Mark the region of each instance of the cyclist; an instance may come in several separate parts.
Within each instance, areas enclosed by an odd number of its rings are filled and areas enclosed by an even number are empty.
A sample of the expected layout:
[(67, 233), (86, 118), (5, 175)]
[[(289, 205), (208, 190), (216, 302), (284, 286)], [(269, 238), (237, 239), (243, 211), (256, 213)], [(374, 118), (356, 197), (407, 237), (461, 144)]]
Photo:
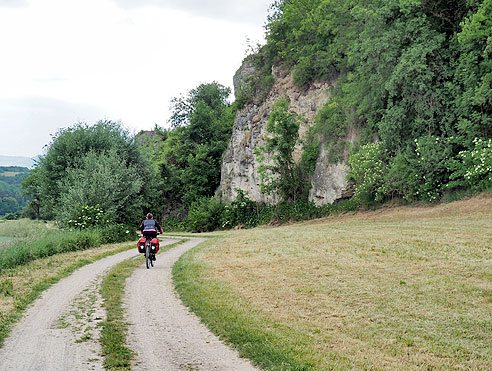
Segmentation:
[[(143, 220), (140, 226), (140, 231), (145, 238), (150, 239), (156, 238), (158, 233), (163, 233), (162, 228), (159, 224), (154, 218), (153, 220), (153, 216), (150, 212), (146, 215), (146, 219)], [(156, 260), (155, 255), (156, 254), (152, 254), (152, 260)]]

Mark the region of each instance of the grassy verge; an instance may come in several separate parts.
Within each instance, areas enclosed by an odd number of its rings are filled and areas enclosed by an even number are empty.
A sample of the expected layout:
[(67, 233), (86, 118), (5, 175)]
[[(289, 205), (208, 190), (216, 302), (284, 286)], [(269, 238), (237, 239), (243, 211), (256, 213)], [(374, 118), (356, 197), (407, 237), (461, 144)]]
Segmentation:
[[(298, 341), (302, 343), (308, 340), (305, 335), (292, 330), (288, 325), (277, 323), (253, 306), (246, 300), (234, 295), (232, 288), (226, 282), (209, 278), (207, 264), (199, 258), (199, 251), (213, 249), (220, 241), (210, 240), (201, 245), (200, 249), (194, 249), (179, 260), (173, 268), (173, 277), (178, 293), (185, 304), (206, 323), (210, 330), (239, 351), (241, 357), (248, 358), (263, 369), (274, 370), (311, 370), (312, 363), (308, 357), (301, 357), (290, 350), (286, 344), (282, 344), (282, 339), (289, 343)], [(283, 333), (280, 337), (279, 332)]]
[[(103, 349), (104, 363), (104, 367), (108, 370), (130, 370), (131, 362), (133, 355), (132, 351), (128, 348), (127, 343), (128, 324), (124, 320), (124, 314), (122, 306), (122, 300), (125, 288), (125, 280), (132, 275), (133, 271), (143, 263), (141, 258), (137, 257), (125, 261), (112, 268), (102, 283), (101, 291), (107, 315), (107, 319), (102, 324), (102, 328), (100, 341)], [(179, 242), (160, 247), (159, 253), (168, 250), (184, 241)]]
[(329, 218), (274, 228), (232, 231), (209, 241), (183, 256), (174, 267), (174, 280), (182, 298), (216, 334), (239, 349), (240, 353), (267, 370), (382, 369), (489, 369), (492, 362), (492, 234), (492, 195), (486, 194), (472, 199), (431, 207), (398, 207)]
[(137, 257), (123, 262), (112, 268), (103, 281), (101, 291), (107, 315), (107, 319), (101, 324), (102, 328), (100, 340), (102, 347), (104, 359), (104, 367), (108, 370), (130, 370), (130, 363), (133, 356), (132, 352), (126, 345), (127, 333), (128, 329), (124, 319), (122, 304), (122, 299), (124, 292), (126, 278), (130, 277), (133, 272), (137, 267), (142, 265), (142, 260)]
[(21, 317), (22, 313), (30, 303), (34, 301), (40, 294), (41, 292), (79, 268), (105, 257), (111, 255), (133, 248), (135, 244), (122, 243), (118, 244), (106, 245), (100, 247), (87, 250), (66, 253), (35, 260), (24, 265), (9, 269), (2, 270), (0, 273), (0, 346), (10, 332), (13, 326)]
[(34, 260), (66, 252), (82, 250), (96, 247), (106, 243), (120, 242), (132, 240), (134, 236), (130, 232), (116, 226), (100, 229), (73, 230), (73, 231), (49, 228), (44, 224), (37, 222), (26, 220), (8, 222), (0, 226), (0, 236), (12, 237), (5, 242), (0, 243), (0, 270), (13, 268), (27, 263)]
[(224, 234), (228, 232), (222, 231), (216, 231), (214, 232), (201, 233), (183, 232), (165, 232), (163, 236), (166, 237), (176, 237), (195, 238), (213, 238)]

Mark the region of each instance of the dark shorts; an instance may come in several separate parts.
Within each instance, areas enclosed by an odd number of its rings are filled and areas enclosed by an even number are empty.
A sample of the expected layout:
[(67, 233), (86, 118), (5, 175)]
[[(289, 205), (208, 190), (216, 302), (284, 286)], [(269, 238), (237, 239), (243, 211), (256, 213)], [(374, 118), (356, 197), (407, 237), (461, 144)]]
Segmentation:
[(156, 238), (157, 236), (157, 232), (155, 231), (144, 231), (143, 234), (144, 237), (147, 238)]

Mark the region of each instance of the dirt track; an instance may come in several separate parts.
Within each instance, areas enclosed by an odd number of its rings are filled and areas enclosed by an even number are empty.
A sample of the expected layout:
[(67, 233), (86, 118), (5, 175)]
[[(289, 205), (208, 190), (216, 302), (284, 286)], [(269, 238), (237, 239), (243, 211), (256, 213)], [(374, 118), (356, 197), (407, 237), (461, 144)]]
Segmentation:
[[(86, 341), (80, 342), (77, 335), (70, 326), (66, 326), (62, 323), (62, 319), (72, 308), (72, 303), (87, 289), (93, 287), (95, 292), (102, 274), (112, 266), (124, 260), (136, 255), (136, 248), (103, 259), (79, 269), (70, 276), (63, 279), (44, 292), (40, 298), (27, 310), (23, 318), (14, 328), (11, 334), (0, 351), (0, 370), (48, 370), (52, 371), (79, 370), (103, 370), (98, 341)], [(93, 304), (96, 308), (86, 308), (87, 311), (101, 309), (96, 300)]]
[[(23, 318), (15, 327), (0, 352), (0, 370), (51, 370), (103, 370), (100, 345), (98, 341), (99, 329), (97, 325), (105, 316), (99, 293), (100, 283), (105, 272), (111, 267), (137, 254), (136, 248), (103, 259), (82, 268), (45, 291), (26, 312)], [(154, 268), (147, 270), (143, 264), (128, 281), (125, 299), (127, 318), (130, 323), (129, 347), (137, 353), (132, 370), (255, 370), (252, 366), (224, 345), (201, 324), (177, 298), (172, 284), (171, 273), (172, 266), (179, 256), (204, 240), (193, 239), (167, 252), (159, 254)], [(173, 243), (173, 239), (162, 243)]]
[(204, 240), (200, 239), (192, 239), (169, 251), (158, 255), (156, 266), (148, 270), (142, 265), (127, 282), (125, 299), (127, 319), (131, 324), (129, 338), (130, 348), (137, 352), (137, 356), (132, 369), (137, 370), (225, 370), (229, 371), (254, 370), (252, 365), (227, 347), (204, 326), (197, 317), (190, 313), (177, 297), (173, 288), (171, 271), (174, 264), (181, 255)]

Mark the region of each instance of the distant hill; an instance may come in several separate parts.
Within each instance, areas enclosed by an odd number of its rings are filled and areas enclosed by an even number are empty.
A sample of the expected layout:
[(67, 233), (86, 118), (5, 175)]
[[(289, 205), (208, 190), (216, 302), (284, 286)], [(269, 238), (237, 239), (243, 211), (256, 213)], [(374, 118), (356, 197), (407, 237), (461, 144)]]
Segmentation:
[(8, 156), (0, 155), (0, 166), (19, 166), (23, 167), (32, 168), (35, 162), (36, 161), (32, 158), (17, 156)]
[(10, 213), (14, 213), (22, 209), (26, 205), (27, 199), (22, 193), (21, 184), (22, 180), (29, 174), (29, 170), (27, 167), (15, 166), (0, 166), (0, 215), (4, 215)]

